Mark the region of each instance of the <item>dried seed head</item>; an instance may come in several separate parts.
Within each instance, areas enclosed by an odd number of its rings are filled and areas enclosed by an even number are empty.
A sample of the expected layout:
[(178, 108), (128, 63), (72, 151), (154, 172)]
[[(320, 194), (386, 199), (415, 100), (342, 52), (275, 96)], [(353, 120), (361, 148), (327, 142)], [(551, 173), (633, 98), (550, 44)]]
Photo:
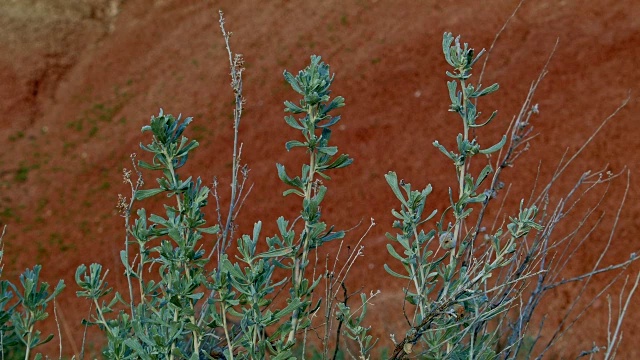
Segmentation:
[(132, 171), (125, 168), (123, 168), (123, 183), (130, 183), (130, 179), (131, 177)]
[(126, 215), (128, 211), (128, 207), (127, 198), (120, 194), (118, 194), (118, 201), (116, 207), (119, 213), (123, 216), (125, 216)]

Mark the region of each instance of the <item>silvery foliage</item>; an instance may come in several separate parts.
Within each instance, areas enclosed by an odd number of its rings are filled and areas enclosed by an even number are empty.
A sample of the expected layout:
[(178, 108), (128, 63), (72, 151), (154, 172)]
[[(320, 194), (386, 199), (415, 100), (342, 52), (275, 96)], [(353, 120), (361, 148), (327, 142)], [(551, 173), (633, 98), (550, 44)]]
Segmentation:
[(473, 211), (473, 205), (486, 202), (492, 194), (483, 184), (493, 169), (489, 164), (475, 176), (469, 172), (470, 160), (477, 155), (489, 155), (503, 148), (507, 138), (503, 136), (497, 144), (484, 148), (472, 135), (472, 131), (488, 125), (497, 116), (495, 111), (482, 123), (476, 105), (476, 99), (499, 90), (497, 83), (483, 89), (480, 84), (475, 86), (468, 82), (473, 66), (483, 54), (484, 50), (478, 54), (449, 33), (443, 35), (443, 50), (446, 61), (454, 70), (445, 72), (452, 80), (447, 82), (451, 104), (448, 111), (458, 114), (462, 122), (464, 132), (457, 135), (457, 149), (449, 150), (437, 141), (433, 143), (454, 165), (458, 186), (456, 190), (449, 188), (449, 204), (430, 230), (428, 222), (435, 217), (437, 210), (425, 215), (426, 201), (432, 190), (431, 184), (421, 190), (412, 190), (411, 184), (399, 180), (395, 172), (389, 172), (385, 177), (394, 194), (401, 204), (401, 209), (391, 211), (396, 219), (393, 224), (398, 234), (387, 233), (389, 254), (402, 265), (403, 272), (394, 271), (387, 263), (384, 267), (389, 274), (406, 282), (409, 286), (405, 288), (405, 301), (415, 306), (415, 312), (408, 318), (410, 327), (402, 341), (397, 342), (393, 358), (402, 358), (408, 354), (418, 354), (430, 359), (458, 358), (493, 359), (499, 334), (486, 330), (487, 323), (508, 309), (511, 300), (507, 297), (497, 303), (489, 301), (491, 294), (503, 290), (502, 286), (488, 282), (494, 272), (508, 265), (513, 259), (518, 239), (541, 227), (535, 220), (537, 207), (521, 208), (519, 215), (506, 225), (508, 233), (500, 229), (489, 237), (490, 247), (481, 255), (474, 254), (474, 230), (465, 233), (465, 221)]

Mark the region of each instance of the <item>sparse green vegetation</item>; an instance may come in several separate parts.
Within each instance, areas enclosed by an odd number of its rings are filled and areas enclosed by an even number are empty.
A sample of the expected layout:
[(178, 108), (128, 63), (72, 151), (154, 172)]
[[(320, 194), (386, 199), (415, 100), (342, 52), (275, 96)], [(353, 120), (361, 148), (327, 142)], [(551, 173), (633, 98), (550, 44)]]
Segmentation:
[[(264, 234), (261, 221), (256, 222), (250, 234), (237, 234), (237, 220), (248, 191), (249, 166), (241, 163), (240, 124), (245, 111), (242, 56), (232, 52), (221, 12), (220, 25), (228, 54), (233, 100), (229, 126), (234, 128), (231, 160), (219, 160), (231, 172), (230, 191), (223, 200), (217, 178), (209, 188), (200, 177), (185, 173), (183, 168), (206, 134), (207, 126), (192, 125), (193, 119), (164, 113), (162, 109), (142, 128), (141, 159), (132, 154), (132, 168), (123, 170), (123, 179), (132, 192), (119, 196), (118, 209), (124, 220), (123, 248), (118, 255), (124, 269), (125, 293), (118, 292), (107, 282), (109, 270), (97, 263), (80, 265), (75, 271), (76, 295), (92, 305), (83, 325), (96, 327), (105, 337), (104, 359), (275, 359), (511, 359), (545, 355), (555, 342), (540, 343), (532, 319), (543, 295), (553, 289), (615, 270), (626, 270), (638, 257), (631, 252), (629, 260), (605, 267), (596, 264), (591, 272), (558, 280), (567, 254), (561, 250), (575, 246), (571, 238), (552, 236), (558, 225), (592, 187), (607, 184), (621, 174), (588, 171), (559, 202), (550, 205), (549, 194), (556, 177), (534, 194), (517, 195), (520, 207), (506, 210), (494, 199), (503, 192), (502, 172), (514, 166), (520, 153), (530, 146), (531, 121), (540, 111), (532, 101), (536, 87), (547, 71), (545, 66), (510, 129), (489, 144), (480, 135), (493, 131), (498, 112), (480, 112), (484, 96), (500, 94), (498, 83), (483, 87), (471, 74), (485, 50), (477, 51), (448, 32), (442, 36), (442, 50), (448, 66), (446, 88), (450, 102), (443, 105), (451, 114), (452, 141), (432, 143), (450, 166), (451, 180), (446, 204), (428, 203), (432, 185), (417, 188), (392, 170), (383, 175), (368, 169), (369, 178), (383, 177), (397, 203), (385, 242), (388, 261), (377, 275), (403, 285), (396, 299), (403, 313), (387, 315), (402, 320), (403, 333), (391, 334), (391, 339), (376, 339), (366, 317), (377, 299), (380, 291), (347, 289), (347, 278), (364, 253), (362, 242), (376, 222), (372, 219), (361, 238), (348, 239), (348, 232), (326, 222), (325, 196), (336, 183), (330, 179), (337, 172), (347, 173), (354, 160), (335, 145), (333, 129), (342, 119), (337, 113), (346, 103), (345, 98), (332, 93), (334, 76), (319, 56), (311, 55), (309, 65), (296, 73), (283, 71), (284, 82), (296, 99), (284, 101), (284, 124), (297, 134), (283, 145), (283, 150), (305, 154), (304, 162), (295, 166), (275, 164), (273, 171), (287, 188), (277, 200), (299, 204), (296, 214), (281, 213), (276, 222), (278, 234)], [(0, 347), (7, 358), (42, 359), (33, 352), (54, 337), (41, 335), (36, 326), (49, 316), (50, 306), (66, 285), (61, 280), (53, 289), (40, 279), (41, 266), (37, 265), (20, 275), (20, 287), (6, 280), (0, 280)], [(125, 104), (127, 94), (116, 89), (119, 100), (114, 103), (96, 103), (66, 126), (89, 139), (105, 133)], [(612, 359), (622, 337), (618, 330), (640, 279), (640, 273), (629, 291), (620, 293), (620, 312), (609, 320), (607, 342), (576, 354), (584, 357), (602, 350), (605, 359)], [(62, 253), (75, 249), (63, 233), (53, 231), (37, 243), (37, 262), (54, 249)], [(29, 171), (39, 166), (21, 163), (13, 176), (16, 183), (28, 182)], [(83, 235), (91, 235), (101, 222), (84, 220), (77, 224)], [(113, 186), (107, 180), (91, 185), (91, 192), (108, 192)], [(147, 200), (163, 201), (162, 212), (146, 210)], [(14, 210), (6, 205), (0, 213), (3, 220), (15, 218)], [(47, 208), (50, 200), (42, 197), (36, 205), (38, 214)], [(63, 153), (76, 148), (77, 141), (65, 140)], [(330, 256), (318, 262), (318, 249), (327, 250)], [(81, 186), (74, 184), (64, 188), (75, 196)], [(85, 210), (95, 207), (92, 199), (80, 203)], [(57, 206), (74, 198), (61, 193)], [(486, 219), (491, 211), (497, 213), (502, 222)], [(350, 25), (345, 14), (340, 16), (342, 26)], [(561, 337), (566, 331), (565, 327), (554, 334)], [(364, 191), (365, 183), (351, 191)], [(35, 222), (46, 222), (40, 213)], [(142, 181), (149, 174), (156, 181)], [(123, 269), (110, 269), (118, 275)]]
[(27, 181), (29, 173), (31, 169), (31, 168), (22, 163), (21, 162), (18, 168), (15, 173), (14, 180), (15, 182), (19, 183), (23, 183)]
[(11, 135), (8, 138), (9, 141), (14, 142), (20, 139), (24, 138), (25, 135), (23, 131), (19, 131), (15, 133), (17, 134)]

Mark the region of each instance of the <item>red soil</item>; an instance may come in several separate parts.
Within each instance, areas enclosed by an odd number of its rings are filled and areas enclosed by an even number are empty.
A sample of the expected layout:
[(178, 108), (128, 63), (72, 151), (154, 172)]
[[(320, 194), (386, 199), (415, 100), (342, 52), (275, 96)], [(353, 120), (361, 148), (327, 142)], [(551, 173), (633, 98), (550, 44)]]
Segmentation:
[[(188, 133), (202, 143), (185, 171), (209, 180), (218, 175), (225, 190), (229, 180), (232, 98), (229, 84), (227, 60), (217, 22), (218, 7), (225, 11), (234, 51), (244, 54), (246, 110), (241, 127), (244, 161), (250, 166), (254, 186), (240, 218), (240, 231), (248, 231), (259, 218), (266, 224), (262, 234), (274, 234), (277, 216), (296, 217), (300, 204), (292, 198), (279, 198), (285, 187), (276, 176), (275, 161), (298, 167), (301, 156), (284, 151), (284, 142), (298, 135), (283, 124), (282, 102), (296, 97), (282, 80), (282, 70), (297, 71), (306, 65), (311, 54), (322, 55), (337, 75), (333, 94), (345, 96), (348, 105), (340, 111), (344, 119), (334, 135), (335, 143), (356, 160), (351, 167), (334, 173), (323, 213), (327, 222), (345, 229), (373, 217), (378, 224), (366, 240), (365, 254), (352, 274), (353, 288), (382, 289), (371, 319), (383, 346), (391, 346), (387, 334), (405, 332), (399, 308), (401, 287), (381, 267), (388, 259), (383, 234), (391, 228), (390, 208), (398, 207), (382, 175), (391, 169), (418, 187), (431, 182), (435, 189), (429, 204), (442, 209), (455, 172), (431, 143), (435, 138), (449, 146), (460, 129), (455, 117), (449, 113), (441, 48), (442, 32), (451, 31), (476, 48), (490, 47), (494, 36), (517, 5), (517, 1), (468, 1), (445, 3), (433, 1), (329, 1), (300, 4), (291, 1), (257, 2), (222, 1), (215, 5), (203, 1), (23, 0), (0, 3), (0, 145), (0, 224), (7, 224), (3, 277), (16, 281), (23, 268), (42, 262), (47, 281), (64, 278), (68, 287), (58, 301), (66, 354), (77, 352), (81, 318), (88, 313), (88, 303), (75, 299), (74, 269), (81, 263), (99, 262), (112, 270), (109, 281), (119, 288), (123, 283), (117, 252), (122, 248), (123, 221), (115, 212), (116, 194), (129, 192), (121, 180), (121, 168), (130, 166), (129, 153), (140, 152), (137, 144), (148, 139), (138, 131), (161, 106), (169, 113), (196, 117)], [(532, 143), (533, 148), (504, 179), (514, 183), (511, 199), (527, 196), (540, 160), (544, 183), (566, 149), (574, 152), (603, 120), (631, 93), (631, 101), (600, 134), (557, 184), (566, 190), (585, 169), (631, 170), (631, 186), (610, 253), (603, 265), (622, 260), (639, 247), (640, 189), (637, 179), (640, 143), (637, 127), (640, 44), (640, 9), (632, 0), (582, 1), (542, 1), (526, 2), (498, 40), (483, 78), (486, 83), (498, 82), (502, 89), (479, 104), (486, 114), (496, 108), (501, 112), (493, 128), (506, 129), (557, 40), (560, 44), (535, 100), (542, 111), (533, 124), (540, 134)], [(574, 357), (594, 341), (603, 344), (606, 334), (607, 301), (598, 301), (591, 312), (569, 332), (556, 352), (562, 357)], [(626, 184), (622, 178), (613, 185), (604, 204), (604, 226), (590, 238), (586, 251), (568, 265), (567, 275), (589, 270), (601, 252)], [(627, 316), (621, 358), (637, 358), (640, 354), (632, 339), (640, 330), (640, 314), (636, 300)], [(555, 322), (575, 294), (575, 288), (565, 288), (546, 297), (540, 309), (549, 313), (548, 325)], [(482, 144), (496, 140), (498, 133), (480, 133)], [(365, 229), (363, 225), (348, 236), (354, 244)], [(607, 281), (604, 276), (590, 286), (594, 293)], [(54, 355), (55, 346), (45, 349)]]

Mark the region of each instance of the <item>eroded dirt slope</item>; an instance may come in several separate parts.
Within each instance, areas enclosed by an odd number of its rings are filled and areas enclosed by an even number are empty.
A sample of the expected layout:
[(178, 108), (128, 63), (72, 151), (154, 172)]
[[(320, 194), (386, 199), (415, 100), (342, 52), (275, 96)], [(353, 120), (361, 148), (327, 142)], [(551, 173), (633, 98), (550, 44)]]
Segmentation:
[[(63, 277), (69, 286), (60, 302), (65, 354), (78, 353), (78, 325), (89, 305), (74, 298), (73, 270), (81, 263), (100, 262), (112, 269), (110, 283), (122, 287), (117, 253), (122, 246), (122, 220), (115, 211), (117, 194), (129, 191), (121, 180), (122, 167), (130, 167), (129, 156), (144, 139), (139, 130), (158, 109), (195, 117), (190, 134), (202, 143), (186, 170), (210, 182), (216, 174), (226, 187), (229, 178), (232, 102), (226, 57), (217, 22), (218, 7), (225, 11), (234, 51), (244, 54), (246, 111), (241, 128), (245, 162), (249, 164), (254, 187), (243, 209), (239, 230), (249, 230), (255, 220), (263, 220), (266, 234), (275, 233), (275, 220), (280, 214), (294, 218), (300, 206), (294, 199), (278, 197), (284, 187), (275, 173), (275, 161), (296, 166), (302, 158), (284, 150), (283, 144), (298, 134), (284, 126), (282, 101), (296, 97), (282, 79), (282, 70), (297, 71), (306, 65), (311, 54), (321, 55), (337, 74), (333, 92), (346, 98), (342, 124), (333, 136), (339, 147), (356, 159), (354, 165), (332, 177), (323, 215), (339, 228), (351, 228), (362, 219), (375, 218), (378, 224), (366, 241), (365, 256), (353, 274), (353, 288), (382, 289), (377, 311), (372, 311), (383, 346), (391, 346), (387, 334), (404, 332), (399, 304), (401, 287), (381, 269), (387, 260), (384, 235), (393, 220), (389, 210), (397, 205), (382, 176), (391, 169), (417, 186), (433, 183), (432, 205), (442, 209), (454, 169), (431, 144), (436, 138), (450, 147), (460, 129), (449, 112), (441, 50), (442, 32), (451, 31), (476, 48), (487, 47), (518, 3), (513, 1), (457, 2), (415, 1), (235, 2), (169, 1), (66, 1), (15, 0), (0, 3), (0, 218), (7, 226), (3, 276), (16, 281), (18, 272), (36, 262), (43, 264), (48, 281)], [(502, 90), (480, 103), (485, 113), (499, 109), (495, 129), (505, 129), (557, 41), (559, 46), (536, 98), (541, 113), (533, 123), (539, 135), (532, 143), (533, 148), (504, 179), (514, 183), (513, 198), (528, 196), (540, 160), (545, 181), (566, 149), (575, 152), (596, 126), (631, 93), (631, 101), (600, 134), (558, 183), (559, 190), (568, 188), (585, 169), (631, 170), (631, 187), (607, 263), (623, 259), (640, 246), (637, 168), (640, 164), (638, 120), (639, 106), (640, 7), (633, 0), (596, 2), (564, 1), (532, 1), (524, 4), (495, 45), (483, 82), (499, 82)], [(568, 265), (568, 274), (588, 270), (600, 254), (626, 184), (621, 176), (605, 199), (603, 227), (592, 235), (586, 250)], [(606, 302), (597, 302), (585, 320), (568, 332), (559, 355), (568, 358), (591, 346), (592, 339), (603, 343)], [(566, 288), (545, 299), (552, 321), (575, 294), (575, 288)], [(640, 312), (635, 304), (624, 329), (628, 340), (640, 331)], [(640, 355), (629, 340), (620, 352), (630, 359)], [(497, 140), (497, 133), (479, 135), (485, 143)], [(356, 241), (364, 228), (352, 231), (350, 241)]]

